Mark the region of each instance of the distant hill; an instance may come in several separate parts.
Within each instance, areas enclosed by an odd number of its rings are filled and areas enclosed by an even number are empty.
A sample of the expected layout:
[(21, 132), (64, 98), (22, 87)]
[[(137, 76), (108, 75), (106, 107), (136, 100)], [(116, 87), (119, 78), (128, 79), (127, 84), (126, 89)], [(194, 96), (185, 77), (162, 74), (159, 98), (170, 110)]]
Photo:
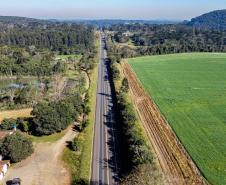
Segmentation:
[(203, 28), (218, 30), (226, 30), (226, 9), (222, 10), (218, 10), (207, 13), (195, 18), (194, 18), (190, 21), (184, 24), (186, 24), (192, 26)]
[(18, 24), (33, 23), (42, 22), (41, 20), (32, 18), (21, 17), (13, 16), (0, 16), (0, 23), (5, 24)]
[(62, 21), (72, 23), (78, 23), (88, 25), (92, 25), (100, 27), (106, 26), (106, 27), (114, 25), (123, 24), (154, 24), (158, 25), (165, 24), (174, 24), (179, 23), (179, 21), (169, 20), (132, 20), (114, 19), (98, 19), (96, 20), (60, 20)]
[(46, 20), (41, 19), (29, 18), (25, 17), (9, 16), (0, 16), (0, 24), (6, 25), (13, 24), (19, 25), (24, 24), (36, 24), (55, 23), (75, 23), (80, 24), (91, 25), (101, 27), (106, 26), (110, 26), (118, 24), (138, 24), (136, 23), (143, 24), (155, 24), (159, 25), (164, 24), (174, 24), (179, 23), (179, 21), (169, 20), (132, 20), (112, 19), (104, 19), (90, 20), (86, 19), (82, 20), (76, 19), (72, 20), (64, 19), (66, 20), (60, 19), (44, 19)]

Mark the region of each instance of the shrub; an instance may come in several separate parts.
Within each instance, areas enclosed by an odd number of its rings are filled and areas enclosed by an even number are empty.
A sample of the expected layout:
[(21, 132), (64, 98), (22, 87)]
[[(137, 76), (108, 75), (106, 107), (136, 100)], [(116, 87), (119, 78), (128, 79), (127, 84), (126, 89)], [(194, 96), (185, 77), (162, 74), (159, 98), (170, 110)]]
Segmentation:
[(0, 151), (4, 158), (9, 159), (13, 162), (18, 162), (24, 159), (25, 159), (33, 153), (33, 147), (32, 143), (29, 139), (18, 132), (6, 137), (4, 140), (0, 149)]
[(25, 120), (17, 120), (18, 126), (19, 129), (23, 132), (28, 132), (30, 127), (30, 125), (29, 121)]
[(89, 120), (84, 120), (80, 123), (79, 128), (80, 133), (81, 132), (85, 130), (84, 129), (89, 125)]
[(17, 124), (17, 120), (13, 119), (5, 119), (1, 122), (0, 127), (0, 129), (3, 130), (12, 130), (14, 127), (15, 126), (19, 125)]
[(81, 150), (81, 146), (82, 142), (81, 138), (78, 136), (79, 137), (75, 137), (71, 145), (71, 149), (74, 151), (80, 151)]
[(121, 91), (124, 93), (128, 93), (129, 89), (129, 84), (127, 79), (125, 77), (122, 81)]

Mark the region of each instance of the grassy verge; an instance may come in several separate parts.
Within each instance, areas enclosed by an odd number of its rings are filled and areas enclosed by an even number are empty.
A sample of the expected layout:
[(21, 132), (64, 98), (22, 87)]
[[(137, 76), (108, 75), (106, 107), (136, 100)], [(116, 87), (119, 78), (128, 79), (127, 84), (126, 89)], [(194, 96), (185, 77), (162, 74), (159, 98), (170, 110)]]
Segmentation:
[[(68, 167), (70, 171), (71, 177), (71, 184), (73, 185), (82, 184), (81, 173), (81, 163), (82, 157), (81, 157), (82, 152), (75, 152), (70, 149), (67, 147), (66, 149), (65, 147), (62, 158), (64, 162), (65, 162)], [(84, 145), (84, 138), (85, 140), (83, 133), (77, 136), (80, 141), (83, 142), (82, 144)], [(86, 182), (85, 179), (84, 182)]]
[(66, 133), (68, 130), (67, 128), (66, 130), (62, 131), (63, 132), (53, 134), (48, 136), (37, 136), (29, 135), (29, 138), (33, 141), (31, 142), (38, 143), (51, 142), (55, 142), (62, 138)]
[(89, 115), (89, 119), (91, 124), (86, 128), (84, 135), (85, 140), (84, 141), (83, 145), (83, 149), (81, 157), (81, 173), (80, 178), (89, 180), (90, 178), (90, 170), (92, 154), (93, 135), (94, 123), (95, 121), (96, 99), (97, 83), (97, 79), (98, 69), (97, 66), (94, 70), (94, 72), (91, 79), (93, 79), (93, 80), (90, 87), (90, 99), (89, 106), (90, 106), (92, 111), (91, 112)]
[(76, 181), (79, 177), (79, 172), (80, 160), (80, 156), (81, 155), (77, 154), (68, 148), (65, 148), (63, 154), (62, 158), (63, 160), (67, 165), (70, 170), (71, 178), (71, 182), (72, 182)]
[[(126, 106), (124, 108), (120, 108), (120, 102), (119, 107), (120, 111), (122, 111), (122, 115), (124, 115), (122, 122), (123, 133), (126, 133), (127, 136), (131, 134), (130, 139), (135, 141), (139, 140), (142, 144), (138, 144), (135, 149), (140, 150), (142, 154), (142, 158), (135, 153), (133, 153), (134, 149), (133, 142), (128, 143), (129, 147), (128, 150), (129, 154), (133, 154), (130, 158), (131, 161), (128, 160), (127, 164), (131, 162), (131, 166), (128, 170), (126, 174), (122, 180), (123, 185), (137, 184), (141, 183), (142, 184), (148, 184), (152, 182), (151, 184), (162, 184), (163, 180), (162, 175), (158, 166), (157, 160), (153, 157), (153, 151), (151, 147), (151, 143), (149, 142), (148, 138), (137, 113), (136, 108), (133, 101), (132, 95), (130, 91), (126, 92), (121, 89), (123, 85), (123, 80), (125, 77), (122, 66), (119, 64), (115, 63), (115, 67), (118, 69), (119, 73), (118, 78), (114, 79), (115, 89), (118, 94), (117, 98), (119, 98), (121, 103)], [(134, 121), (125, 119), (128, 116), (133, 116), (135, 117)], [(138, 181), (140, 183), (134, 183)]]

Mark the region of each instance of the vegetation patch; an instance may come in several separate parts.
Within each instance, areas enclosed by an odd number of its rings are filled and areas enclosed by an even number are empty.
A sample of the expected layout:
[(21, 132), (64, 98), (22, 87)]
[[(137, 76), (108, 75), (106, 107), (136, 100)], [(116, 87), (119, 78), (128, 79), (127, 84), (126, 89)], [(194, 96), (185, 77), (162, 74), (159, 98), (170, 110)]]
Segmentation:
[(0, 150), (1, 154), (5, 159), (9, 159), (10, 161), (15, 163), (18, 162), (19, 162), (31, 155), (34, 151), (33, 146), (31, 140), (24, 136), (18, 132), (17, 132), (7, 136), (2, 142), (1, 140)]
[(120, 60), (117, 56), (117, 54), (111, 51), (108, 56), (110, 61), (111, 76), (114, 82), (113, 86), (115, 87), (116, 93), (116, 106), (115, 108), (117, 117), (117, 121), (120, 126), (120, 131), (122, 139), (122, 146), (125, 146), (121, 149), (122, 151), (122, 166), (121, 170), (122, 178), (120, 184), (124, 185), (129, 184), (138, 184), (142, 182), (144, 184), (162, 184), (162, 178), (159, 171), (156, 167), (156, 163), (154, 161), (152, 153), (147, 141), (147, 138), (142, 128), (135, 110), (130, 97), (128, 80), (124, 76), (120, 64)]
[[(38, 143), (53, 142), (55, 142), (62, 138), (66, 133), (68, 130), (68, 129), (65, 130), (51, 135), (45, 136), (38, 136), (28, 135), (28, 137), (33, 141), (31, 142)], [(71, 130), (71, 127), (70, 128)]]
[[(93, 129), (95, 120), (96, 100), (96, 96), (91, 96), (90, 99), (89, 106), (90, 106), (92, 111), (88, 114), (90, 124), (88, 126), (85, 131), (84, 136), (85, 139), (83, 144), (81, 168), (81, 179), (84, 179), (89, 181), (90, 177), (90, 172), (92, 153), (92, 148), (93, 142), (92, 144), (93, 138)], [(90, 88), (90, 95), (96, 94), (97, 80), (97, 67), (96, 67), (92, 76), (93, 81), (92, 82)]]
[(80, 155), (76, 154), (75, 152), (68, 148), (65, 148), (63, 154), (62, 158), (63, 160), (67, 165), (70, 171), (71, 177), (71, 181), (74, 185), (78, 178), (79, 180), (79, 175), (80, 159)]
[[(96, 64), (99, 59), (99, 55), (98, 55), (96, 50), (95, 55), (89, 55), (94, 57), (94, 61), (90, 61), (91, 57), (83, 57), (82, 61), (84, 62), (77, 66), (79, 66), (80, 71), (86, 72), (89, 77), (90, 83), (88, 91), (89, 92), (85, 92), (85, 107), (84, 111), (86, 116), (81, 123), (79, 127), (79, 131), (78, 135), (71, 144), (71, 146), (69, 145), (70, 151), (67, 147), (64, 152), (63, 159), (64, 161), (71, 171), (72, 184), (76, 185), (81, 184), (89, 184), (90, 180), (91, 167), (92, 157), (93, 137), (93, 133), (95, 118), (96, 95), (97, 87), (97, 82), (98, 68)], [(99, 36), (97, 36), (96, 43), (96, 49), (99, 49)], [(70, 162), (70, 159), (76, 159), (76, 162)], [(65, 158), (69, 157), (69, 159)]]

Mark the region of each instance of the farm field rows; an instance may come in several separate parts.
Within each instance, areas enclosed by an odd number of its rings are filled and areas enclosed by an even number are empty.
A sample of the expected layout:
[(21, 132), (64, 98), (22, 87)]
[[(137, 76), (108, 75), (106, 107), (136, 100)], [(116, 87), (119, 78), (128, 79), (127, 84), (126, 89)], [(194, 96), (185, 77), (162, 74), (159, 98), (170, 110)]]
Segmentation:
[(155, 56), (151, 56), (129, 59), (129, 62), (143, 86), (155, 102), (190, 155), (200, 169), (204, 176), (210, 183), (218, 185), (226, 184), (226, 134), (226, 54), (206, 53), (192, 53), (190, 54), (182, 54)]

